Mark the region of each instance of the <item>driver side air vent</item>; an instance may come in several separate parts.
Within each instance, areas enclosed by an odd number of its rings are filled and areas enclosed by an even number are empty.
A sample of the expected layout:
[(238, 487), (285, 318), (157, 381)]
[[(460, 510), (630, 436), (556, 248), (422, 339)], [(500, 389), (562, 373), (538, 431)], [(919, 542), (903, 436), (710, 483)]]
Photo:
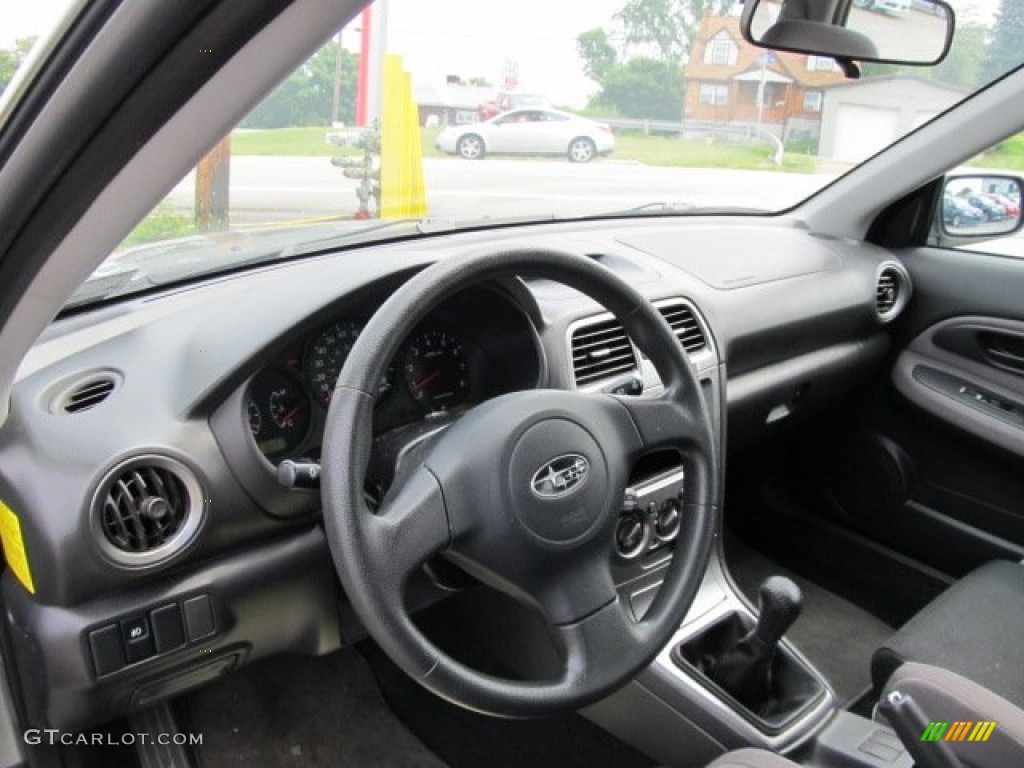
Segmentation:
[(115, 382), (110, 378), (104, 376), (81, 384), (69, 393), (63, 406), (64, 411), (68, 413), (74, 413), (90, 409), (103, 401), (114, 390)]
[(571, 343), (573, 372), (577, 386), (581, 386), (633, 370), (638, 367), (633, 347), (620, 323), (614, 317), (579, 326), (572, 332)]
[(911, 288), (909, 275), (902, 266), (893, 262), (886, 262), (879, 270), (876, 287), (875, 306), (878, 317), (884, 322), (892, 320), (901, 312), (908, 302)]
[(93, 528), (100, 548), (110, 559), (122, 565), (138, 567), (152, 565), (166, 560), (179, 552), (191, 541), (199, 527), (203, 509), (202, 493), (195, 475), (181, 463), (163, 456), (147, 456), (130, 460), (111, 471), (100, 484), (93, 502)]
[(101, 404), (115, 391), (122, 381), (121, 375), (112, 370), (95, 370), (85, 373), (80, 373), (57, 384), (46, 399), (50, 413), (75, 414), (90, 410)]

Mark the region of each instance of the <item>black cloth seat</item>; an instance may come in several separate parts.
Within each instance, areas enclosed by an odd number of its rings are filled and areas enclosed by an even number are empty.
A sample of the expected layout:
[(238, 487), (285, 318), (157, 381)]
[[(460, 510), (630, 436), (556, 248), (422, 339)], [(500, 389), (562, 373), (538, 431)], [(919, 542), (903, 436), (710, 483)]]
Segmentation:
[(747, 748), (729, 752), (721, 756), (706, 767), (708, 768), (799, 768), (798, 764), (776, 754), (760, 749)]
[(882, 691), (895, 670), (908, 661), (935, 666), (956, 673), (1002, 697), (1018, 707), (1024, 709), (1024, 565), (1009, 561), (992, 561), (972, 572), (950, 587), (912, 618), (884, 645), (874, 653), (871, 666), (872, 678), (876, 691)]

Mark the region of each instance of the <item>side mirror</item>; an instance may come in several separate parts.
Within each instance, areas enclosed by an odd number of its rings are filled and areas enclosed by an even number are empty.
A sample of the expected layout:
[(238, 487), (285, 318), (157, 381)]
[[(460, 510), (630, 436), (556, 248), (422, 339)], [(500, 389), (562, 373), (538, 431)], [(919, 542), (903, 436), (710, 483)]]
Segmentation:
[(1014, 176), (993, 174), (989, 175), (957, 175), (947, 177), (939, 204), (937, 219), (943, 239), (956, 244), (979, 241), (1010, 234), (1020, 229), (1024, 220), (1021, 214), (1022, 179)]
[(742, 35), (751, 43), (761, 47), (831, 57), (844, 60), (870, 61), (909, 65), (934, 65), (943, 60), (950, 49), (954, 27), (954, 12), (946, 0), (746, 0), (741, 23)]

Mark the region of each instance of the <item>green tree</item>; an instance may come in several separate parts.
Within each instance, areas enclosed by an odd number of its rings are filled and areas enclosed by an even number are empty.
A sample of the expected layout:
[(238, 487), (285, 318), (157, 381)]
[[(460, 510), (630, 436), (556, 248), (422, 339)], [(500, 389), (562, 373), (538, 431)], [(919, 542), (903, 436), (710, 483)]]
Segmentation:
[(733, 5), (734, 0), (627, 0), (626, 4), (616, 17), (623, 27), (624, 38), (627, 45), (648, 46), (657, 54), (656, 58), (666, 63), (683, 64), (688, 56), (697, 33), (701, 17), (706, 14), (721, 15)]
[(601, 101), (609, 105), (619, 114), (626, 117), (671, 120), (680, 120), (683, 97), (683, 77), (678, 65), (654, 59), (641, 57), (631, 59), (625, 63), (612, 66), (607, 73), (602, 84)]
[(617, 53), (615, 49), (609, 41), (606, 31), (601, 28), (595, 28), (580, 34), (577, 38), (577, 51), (584, 64), (584, 73), (591, 79), (600, 84), (610, 69), (616, 64)]
[(983, 69), (990, 30), (987, 26), (972, 21), (957, 26), (952, 46), (946, 58), (939, 64), (933, 67), (920, 67), (868, 62), (862, 65), (862, 73), (864, 77), (903, 74), (925, 78), (941, 83), (960, 87), (972, 91), (982, 86), (988, 80), (983, 80)]
[(481, 76), (470, 77), (466, 84), (471, 86), (484, 87), (492, 87), (492, 83), (486, 78)]
[(995, 79), (1020, 65), (1022, 61), (1021, 42), (1024, 38), (1024, 0), (1001, 0), (993, 28), (992, 42), (982, 70), (982, 75), (985, 82)]
[[(242, 127), (253, 128), (277, 128), (281, 127), (329, 125), (331, 117), (336, 60), (339, 48), (336, 40), (332, 40), (303, 64), (285, 81), (266, 97), (241, 123)], [(339, 107), (339, 120), (346, 123), (354, 122), (355, 111), (358, 56), (342, 48), (341, 99)]]
[(967, 22), (956, 26), (954, 42), (947, 57), (937, 66), (928, 70), (933, 78), (938, 81), (974, 90), (983, 85), (982, 72), (990, 30), (987, 26), (974, 22)]
[(36, 40), (35, 36), (17, 39), (13, 48), (7, 49), (0, 49), (0, 93), (6, 88), (20, 65), (24, 60), (34, 44)]

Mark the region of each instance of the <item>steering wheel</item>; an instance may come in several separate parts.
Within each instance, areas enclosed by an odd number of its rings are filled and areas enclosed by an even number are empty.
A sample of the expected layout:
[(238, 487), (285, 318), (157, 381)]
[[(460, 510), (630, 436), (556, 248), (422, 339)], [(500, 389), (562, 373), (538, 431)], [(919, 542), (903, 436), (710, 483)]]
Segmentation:
[[(679, 626), (704, 574), (716, 526), (717, 461), (708, 411), (690, 361), (667, 323), (647, 300), (605, 267), (583, 257), (545, 249), (484, 252), (450, 257), (416, 274), (382, 305), (358, 337), (339, 376), (328, 413), (322, 453), (322, 489), (325, 528), (334, 564), (349, 600), (371, 636), (400, 668), (433, 692), (467, 708), (508, 717), (538, 716), (580, 708), (613, 691), (651, 662)], [(665, 387), (657, 397), (627, 397), (559, 390), (531, 390), (498, 396), (467, 411), (429, 446), (420, 464), (392, 486), (378, 510), (372, 512), (364, 498), (364, 484), (372, 443), (372, 416), (380, 379), (406, 337), (437, 303), (474, 284), (514, 276), (544, 278), (564, 283), (590, 296), (611, 311), (654, 365)], [(456, 661), (427, 639), (412, 622), (403, 597), (407, 579), (426, 561), (440, 552), (483, 582), (539, 609), (561, 647), (562, 668), (556, 678), (534, 681), (513, 681), (490, 676)], [(662, 449), (678, 449), (685, 466), (685, 496), (674, 556), (651, 607), (639, 621), (618, 596), (611, 572), (614, 532), (631, 468), (643, 454)]]

